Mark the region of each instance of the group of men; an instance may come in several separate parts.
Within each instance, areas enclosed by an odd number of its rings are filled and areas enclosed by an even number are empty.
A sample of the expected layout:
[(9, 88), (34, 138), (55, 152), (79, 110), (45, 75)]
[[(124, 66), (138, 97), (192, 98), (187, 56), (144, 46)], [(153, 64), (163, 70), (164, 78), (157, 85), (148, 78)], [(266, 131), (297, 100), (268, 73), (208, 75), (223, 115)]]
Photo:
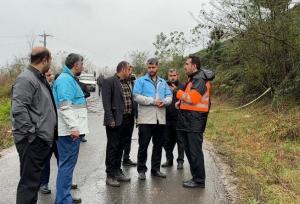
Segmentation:
[[(107, 137), (106, 158), (105, 162), (107, 175), (106, 184), (110, 186), (119, 187), (121, 182), (127, 182), (131, 179), (121, 170), (122, 158), (124, 166), (137, 166), (139, 180), (146, 180), (147, 164), (147, 149), (152, 138), (153, 146), (151, 164), (151, 174), (156, 177), (166, 178), (166, 174), (160, 171), (160, 167), (168, 167), (173, 165), (173, 150), (176, 143), (178, 147), (177, 169), (183, 169), (184, 150), (190, 164), (192, 179), (183, 182), (183, 187), (205, 187), (205, 176), (204, 161), (202, 149), (203, 135), (210, 106), (210, 80), (214, 78), (213, 73), (200, 69), (200, 61), (198, 57), (190, 56), (185, 63), (184, 69), (188, 77), (188, 82), (184, 86), (178, 82), (178, 72), (174, 69), (170, 69), (168, 73), (168, 81), (158, 76), (158, 60), (154, 57), (147, 61), (147, 73), (136, 80), (132, 72), (132, 66), (126, 61), (120, 62), (117, 66), (115, 75), (101, 81), (102, 89), (102, 99), (104, 111), (104, 124), (106, 129)], [(62, 72), (50, 86), (49, 82), (49, 71), (52, 59), (50, 51), (43, 47), (37, 47), (32, 50), (30, 57), (30, 64), (17, 78), (12, 88), (12, 108), (11, 115), (13, 130), (13, 134), (20, 161), (20, 178), (17, 190), (16, 204), (28, 204), (37, 203), (39, 189), (49, 182), (50, 164), (50, 159), (53, 152), (58, 160), (58, 170), (56, 182), (56, 204), (62, 204), (81, 203), (81, 199), (72, 197), (70, 190), (77, 187), (72, 185), (73, 173), (78, 157), (81, 137), (89, 133), (87, 121), (86, 95), (78, 80), (80, 75), (84, 68), (83, 63), (84, 59), (81, 55), (72, 53), (67, 56)], [(133, 162), (129, 157), (131, 142), (135, 121), (138, 126), (138, 152), (137, 163)], [(167, 161), (161, 165), (162, 147), (165, 147)]]
[[(158, 70), (159, 64), (157, 58), (152, 58), (147, 61), (147, 73), (139, 78), (133, 83), (130, 79), (130, 75), (132, 71), (130, 64), (125, 61), (119, 62), (115, 75), (103, 81), (103, 87), (102, 96), (104, 111), (104, 124), (106, 127), (107, 138), (106, 159), (106, 174), (107, 172), (106, 184), (115, 187), (119, 187), (121, 182), (130, 182), (130, 177), (126, 176), (121, 168), (121, 163), (123, 151), (126, 144), (130, 143), (134, 124), (134, 119), (137, 118), (138, 132), (138, 148), (137, 165), (138, 177), (141, 181), (146, 179), (146, 173), (148, 169), (146, 164), (148, 148), (151, 138), (153, 145), (151, 163), (151, 175), (155, 177), (166, 178), (166, 174), (160, 171), (160, 167), (168, 167), (173, 165), (173, 150), (176, 143), (178, 147), (178, 164), (177, 169), (183, 169), (184, 150), (189, 161), (192, 178), (183, 182), (183, 187), (192, 188), (205, 187), (205, 177), (204, 158), (202, 149), (203, 135), (205, 128), (210, 107), (210, 81), (214, 78), (214, 74), (210, 71), (201, 69), (200, 60), (197, 56), (189, 56), (185, 62), (184, 69), (188, 77), (187, 83), (183, 85), (178, 82), (178, 74), (176, 70), (172, 69), (168, 70), (168, 82), (158, 76)], [(161, 165), (162, 150), (163, 146), (165, 148), (167, 161)]]

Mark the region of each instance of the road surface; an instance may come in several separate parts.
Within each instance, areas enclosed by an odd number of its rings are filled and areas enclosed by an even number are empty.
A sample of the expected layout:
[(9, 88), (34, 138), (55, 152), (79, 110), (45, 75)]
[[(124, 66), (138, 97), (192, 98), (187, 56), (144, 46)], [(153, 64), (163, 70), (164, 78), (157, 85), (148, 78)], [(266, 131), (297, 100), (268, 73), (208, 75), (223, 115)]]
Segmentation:
[[(79, 159), (75, 171), (74, 182), (78, 184), (79, 189), (72, 192), (75, 196), (82, 198), (83, 204), (149, 204), (153, 203), (158, 204), (222, 204), (231, 203), (226, 195), (219, 170), (211, 154), (204, 144), (207, 180), (205, 189), (186, 189), (182, 187), (182, 180), (190, 179), (190, 174), (188, 162), (185, 157), (184, 170), (177, 170), (175, 161), (174, 166), (167, 169), (161, 168), (162, 171), (167, 173), (167, 179), (151, 177), (149, 170), (145, 181), (138, 180), (138, 175), (136, 167), (124, 168), (125, 173), (131, 175), (131, 182), (122, 184), (120, 188), (115, 188), (106, 186), (105, 181), (106, 176), (105, 171), (105, 160), (106, 138), (105, 129), (103, 125), (103, 110), (101, 100), (96, 94), (92, 94), (92, 96), (89, 100), (89, 122), (90, 134), (86, 136), (88, 143), (81, 143)], [(19, 165), (18, 156), (14, 146), (4, 151), (4, 155), (0, 159), (0, 204), (11, 204), (15, 203), (16, 188), (19, 177)], [(57, 169), (55, 158), (53, 155), (51, 162), (51, 176), (49, 185), (52, 190), (52, 194), (46, 195), (39, 194), (39, 204), (53, 204), (55, 199), (55, 184)], [(137, 140), (137, 130), (135, 129), (132, 142), (132, 149), (131, 158), (136, 161), (138, 145)], [(150, 160), (152, 145), (149, 146), (148, 162), (147, 166), (150, 167)], [(165, 162), (164, 151), (162, 162)], [(177, 150), (175, 146), (175, 159)]]

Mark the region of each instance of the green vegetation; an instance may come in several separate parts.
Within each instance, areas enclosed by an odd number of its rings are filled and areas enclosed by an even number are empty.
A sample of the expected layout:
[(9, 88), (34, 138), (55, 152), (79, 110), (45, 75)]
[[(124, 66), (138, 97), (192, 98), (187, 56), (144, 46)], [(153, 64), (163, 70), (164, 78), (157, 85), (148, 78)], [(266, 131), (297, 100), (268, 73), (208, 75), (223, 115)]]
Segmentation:
[(6, 122), (10, 120), (10, 109), (11, 105), (10, 104), (10, 100), (6, 100), (8, 99), (5, 100), (1, 100), (0, 113), (0, 121), (2, 122)]
[(236, 111), (226, 111), (218, 110), (221, 104), (212, 104), (215, 108), (210, 114), (205, 136), (209, 140), (213, 142), (217, 148), (220, 154), (225, 155), (229, 164), (231, 165), (233, 172), (239, 179), (239, 188), (241, 195), (241, 203), (300, 203), (300, 127), (300, 106), (296, 107), (285, 113), (275, 113), (269, 108), (258, 106)]
[(9, 99), (1, 99), (0, 97), (0, 105), (1, 103), (0, 110), (0, 131), (1, 129), (0, 136), (0, 150), (8, 147), (12, 145), (13, 143), (13, 139), (11, 133), (10, 114), (10, 107), (11, 107)]
[[(213, 68), (218, 74), (215, 83), (217, 88), (216, 93), (223, 95), (242, 103), (251, 99), (263, 92), (271, 86), (272, 89), (269, 100), (275, 109), (285, 109), (287, 105), (293, 105), (299, 103), (300, 99), (300, 58), (299, 54), (300, 48), (299, 26), (300, 14), (300, 8), (298, 5), (292, 9), (287, 9), (291, 6), (291, 1), (250, 1), (242, 7), (236, 3), (231, 4), (221, 3), (224, 7), (224, 11), (222, 11), (228, 18), (224, 21), (217, 23), (214, 21), (210, 22), (214, 29), (212, 32), (211, 43), (208, 49), (197, 53), (201, 57), (206, 65)], [(225, 29), (225, 25), (230, 25), (226, 20), (230, 20), (234, 23), (239, 23), (241, 27), (234, 27), (230, 29)], [(238, 15), (241, 19), (235, 19), (233, 11), (239, 11)], [(235, 35), (226, 40), (226, 36)], [(215, 35), (221, 32), (225, 35)], [(227, 7), (232, 9), (225, 11)]]
[(15, 61), (10, 65), (8, 65), (8, 69), (0, 70), (0, 131), (0, 150), (4, 149), (12, 145), (13, 144), (13, 140), (11, 131), (10, 114), (10, 110), (11, 106), (10, 97), (11, 89), (13, 82), (18, 74), (20, 73), (25, 64), (25, 60), (23, 59), (15, 59)]

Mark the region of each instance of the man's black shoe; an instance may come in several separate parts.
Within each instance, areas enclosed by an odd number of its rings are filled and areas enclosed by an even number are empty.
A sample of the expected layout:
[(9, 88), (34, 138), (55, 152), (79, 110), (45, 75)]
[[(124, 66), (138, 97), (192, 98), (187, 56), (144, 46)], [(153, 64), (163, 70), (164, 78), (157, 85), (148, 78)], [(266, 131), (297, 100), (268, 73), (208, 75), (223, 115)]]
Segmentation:
[(179, 161), (181, 162), (178, 162), (177, 167), (177, 169), (183, 169), (183, 162)]
[(72, 203), (74, 204), (81, 203), (82, 202), (81, 198), (73, 198)]
[(50, 194), (51, 192), (51, 191), (48, 186), (49, 185), (42, 185), (39, 190), (41, 192), (39, 193), (46, 194)]
[(183, 182), (183, 187), (188, 188), (205, 188), (205, 183), (202, 183), (196, 182), (193, 180), (188, 180), (190, 181)]
[(193, 179), (189, 179), (191, 180), (182, 181), (182, 183), (188, 183), (192, 181), (193, 181)]
[(161, 165), (163, 168), (164, 166), (164, 168), (173, 166), (173, 162), (172, 161), (168, 161), (168, 159), (166, 162)]
[(138, 163), (131, 161), (133, 160), (127, 159), (129, 160), (123, 160), (122, 165), (125, 166), (136, 166), (137, 164)]
[(128, 182), (132, 179), (130, 177), (126, 176), (125, 175), (121, 170), (115, 177), (117, 180), (117, 181), (122, 182)]
[(138, 176), (139, 180), (145, 180), (146, 178), (146, 176), (144, 172), (140, 172)]
[(82, 142), (87, 142), (87, 141), (84, 136), (83, 138), (82, 136), (81, 141)]
[(165, 178), (166, 178), (166, 174), (163, 173), (159, 171), (151, 171), (151, 175), (156, 177)]
[(78, 185), (76, 184), (72, 184), (71, 187), (72, 190), (78, 189)]
[(113, 187), (120, 187), (120, 183), (118, 182), (116, 178), (112, 177), (107, 177), (106, 180), (106, 184)]

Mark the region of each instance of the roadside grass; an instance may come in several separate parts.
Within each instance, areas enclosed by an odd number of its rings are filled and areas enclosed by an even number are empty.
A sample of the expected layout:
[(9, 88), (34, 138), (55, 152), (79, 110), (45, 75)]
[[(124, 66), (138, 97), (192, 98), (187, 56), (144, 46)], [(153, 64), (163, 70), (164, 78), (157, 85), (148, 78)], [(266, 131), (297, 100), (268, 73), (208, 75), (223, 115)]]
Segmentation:
[(233, 172), (239, 179), (239, 186), (241, 203), (247, 203), (251, 204), (258, 203), (270, 203), (274, 204), (285, 203), (300, 203), (300, 106), (296, 107), (285, 113), (277, 114), (271, 111), (271, 108), (263, 107), (254, 107), (246, 109), (231, 111), (224, 111), (218, 110), (222, 104), (214, 104), (214, 110), (210, 114), (205, 136), (209, 140), (213, 142), (220, 154), (224, 155), (227, 159), (232, 168)]
[(0, 101), (2, 97), (3, 98), (4, 98), (10, 95), (11, 87), (11, 86), (7, 84), (3, 85), (0, 84)]
[(10, 104), (10, 100), (6, 98), (7, 99), (0, 98), (0, 150), (10, 147), (13, 143), (13, 140), (11, 132), (10, 113), (10, 109), (11, 105)]

